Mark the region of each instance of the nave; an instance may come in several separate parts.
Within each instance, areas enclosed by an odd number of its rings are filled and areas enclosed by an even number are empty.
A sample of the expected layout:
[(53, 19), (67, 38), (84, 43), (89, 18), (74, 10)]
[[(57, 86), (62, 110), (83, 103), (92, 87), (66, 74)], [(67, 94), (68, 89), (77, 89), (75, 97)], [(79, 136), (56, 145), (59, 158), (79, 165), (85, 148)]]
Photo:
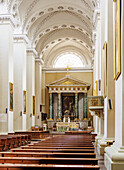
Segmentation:
[(44, 137), (46, 138), (42, 139), (41, 139), (29, 142), (30, 144), (22, 146), (18, 148), (14, 148), (5, 152), (0, 152), (0, 169), (3, 170), (10, 170), (31, 169), (59, 169), (57, 168), (64, 169), (90, 169), (95, 170), (102, 169), (104, 170), (103, 165), (99, 165), (99, 161), (96, 157), (96, 155), (94, 145), (92, 141), (91, 133), (87, 131), (83, 131), (81, 132), (73, 132), (69, 134), (68, 133), (55, 135), (50, 134)]

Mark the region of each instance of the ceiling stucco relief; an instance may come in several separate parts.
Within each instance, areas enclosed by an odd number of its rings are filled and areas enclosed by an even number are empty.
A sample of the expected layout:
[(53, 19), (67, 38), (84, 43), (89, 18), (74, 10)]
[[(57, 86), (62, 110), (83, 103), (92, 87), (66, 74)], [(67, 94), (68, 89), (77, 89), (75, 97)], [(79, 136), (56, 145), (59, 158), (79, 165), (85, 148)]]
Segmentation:
[[(81, 16), (69, 11), (56, 11), (54, 12), (53, 12), (47, 15), (45, 15), (46, 17), (43, 16), (41, 19), (40, 17), (37, 21), (34, 17), (34, 21), (35, 21), (28, 29), (30, 28), (30, 35), (31, 33), (33, 38), (37, 36), (38, 33), (39, 35), (39, 32), (42, 32), (44, 28), (51, 27), (52, 27), (53, 23), (58, 24), (56, 23), (61, 24), (62, 24), (63, 21), (64, 25), (66, 22), (67, 24), (71, 23), (70, 17), (71, 18), (75, 21), (75, 26), (77, 21), (78, 24), (78, 22), (83, 26), (85, 30), (91, 34), (93, 26), (88, 20)], [(60, 16), (61, 18), (63, 20), (60, 20)], [(63, 18), (61, 17), (62, 15), (63, 17)]]
[(61, 31), (62, 28), (63, 30), (66, 29), (70, 29), (76, 31), (80, 31), (81, 33), (84, 37), (85, 38), (89, 41), (92, 42), (92, 40), (91, 35), (81, 28), (80, 27), (76, 27), (73, 25), (68, 25), (67, 27), (67, 25), (63, 27), (63, 25), (61, 26), (62, 25), (58, 26), (57, 26), (53, 28), (52, 26), (52, 29), (48, 27), (46, 30), (42, 31), (43, 32), (37, 35), (39, 36), (35, 38), (37, 39), (34, 39), (35, 46), (37, 44), (39, 39), (42, 37), (43, 39), (43, 36), (47, 36), (47, 34), (54, 31), (59, 30)]
[(81, 11), (83, 10), (76, 9), (72, 7), (68, 7), (58, 6), (55, 7), (54, 5), (53, 7), (46, 9), (47, 8), (41, 10), (38, 12), (34, 14), (29, 18), (28, 19), (26, 23), (25, 28), (22, 28), (26, 30), (24, 31), (28, 31), (32, 24), (33, 24), (32, 21), (35, 17), (35, 20), (33, 21), (40, 19), (38, 18), (45, 16), (43, 15), (49, 14), (53, 12), (62, 12), (66, 11), (75, 13), (75, 14), (79, 15), (78, 18), (80, 15), (83, 16), (86, 20), (86, 22), (92, 21), (92, 16), (89, 16), (85, 13)]
[[(5, 0), (8, 6), (8, 10), (12, 16), (16, 19), (16, 26), (14, 29), (14, 33), (26, 34), (30, 41), (32, 47), (35, 48), (38, 53), (38, 58), (42, 53), (43, 55), (44, 62), (47, 67), (51, 66), (50, 62), (53, 63), (58, 55), (65, 51), (67, 52), (70, 51), (75, 52), (81, 56), (82, 56), (82, 60), (86, 65), (91, 66), (92, 62), (93, 55), (92, 50), (94, 43), (92, 38), (93, 32), (95, 29), (94, 12), (99, 4), (99, 0), (76, 0), (78, 1), (72, 0), (34, 0)], [(97, 21), (97, 16), (96, 19)]]
[(39, 54), (39, 52), (41, 52), (44, 47), (52, 41), (57, 38), (71, 37), (76, 38), (80, 40), (86, 44), (90, 49), (92, 46), (91, 40), (90, 42), (87, 37), (87, 40), (84, 35), (79, 32), (81, 31), (76, 31), (72, 29), (58, 29), (54, 31), (47, 34), (49, 35), (45, 36), (41, 39), (40, 40), (36, 47), (36, 48)]
[[(53, 64), (57, 57), (63, 53), (68, 52), (72, 52), (76, 53), (81, 56), (82, 56), (82, 62), (83, 62), (85, 66), (91, 66), (91, 60), (92, 60), (89, 55), (89, 54), (84, 47), (78, 44), (77, 45), (76, 47), (75, 44), (75, 43), (70, 44), (72, 45), (67, 45), (67, 42), (64, 42), (60, 44), (56, 44), (51, 50), (49, 53), (44, 53), (44, 60), (45, 66), (49, 67), (49, 65), (53, 65)], [(50, 60), (49, 58), (50, 56)]]
[(50, 51), (50, 49), (54, 47), (52, 46), (56, 47), (54, 46), (60, 42), (63, 43), (61, 42), (66, 42), (69, 43), (66, 41), (69, 41), (70, 46), (74, 41), (74, 45), (77, 46), (77, 45), (85, 48), (85, 50), (87, 50), (89, 54), (93, 51), (91, 49), (88, 45), (87, 47), (87, 44), (86, 44), (82, 41), (78, 39), (66, 38), (62, 38), (60, 39), (61, 38), (58, 39), (53, 41), (48, 44), (47, 43), (47, 47), (46, 45), (42, 51), (43, 54), (46, 50), (47, 49), (49, 48), (49, 53)]

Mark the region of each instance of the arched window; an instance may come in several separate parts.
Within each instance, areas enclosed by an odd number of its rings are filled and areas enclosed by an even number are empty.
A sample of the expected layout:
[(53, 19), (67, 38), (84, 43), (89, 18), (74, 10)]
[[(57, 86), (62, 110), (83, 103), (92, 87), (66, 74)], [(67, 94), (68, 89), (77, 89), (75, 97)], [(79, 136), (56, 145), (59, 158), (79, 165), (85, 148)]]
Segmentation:
[(67, 66), (72, 67), (83, 67), (83, 64), (81, 58), (78, 54), (74, 53), (69, 52), (71, 53), (66, 53), (62, 54), (59, 56), (57, 58), (55, 62), (53, 67), (56, 68), (60, 68), (58, 67), (64, 68), (62, 67), (66, 68)]

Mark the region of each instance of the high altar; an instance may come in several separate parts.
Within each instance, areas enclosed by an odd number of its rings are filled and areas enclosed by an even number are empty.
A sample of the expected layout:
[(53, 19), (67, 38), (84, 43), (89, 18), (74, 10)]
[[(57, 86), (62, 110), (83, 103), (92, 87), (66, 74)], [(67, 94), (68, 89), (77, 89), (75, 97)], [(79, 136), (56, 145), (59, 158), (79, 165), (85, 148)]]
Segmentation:
[(47, 85), (47, 86), (49, 90), (49, 119), (47, 120), (48, 128), (52, 128), (54, 123), (56, 123), (57, 127), (58, 132), (59, 131), (61, 126), (61, 130), (64, 129), (66, 129), (66, 131), (71, 130), (82, 128), (87, 128), (88, 126), (88, 112), (87, 97), (88, 91), (90, 87), (90, 84), (87, 83), (76, 79), (71, 77), (68, 75), (65, 76), (65, 77), (51, 83)]

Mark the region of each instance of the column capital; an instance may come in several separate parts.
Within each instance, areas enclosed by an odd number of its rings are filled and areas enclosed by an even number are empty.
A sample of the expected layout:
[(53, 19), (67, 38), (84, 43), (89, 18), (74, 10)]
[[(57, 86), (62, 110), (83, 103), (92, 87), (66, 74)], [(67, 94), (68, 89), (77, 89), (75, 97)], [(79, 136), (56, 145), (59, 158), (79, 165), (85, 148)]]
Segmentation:
[(14, 42), (22, 43), (25, 42), (27, 44), (29, 44), (29, 40), (27, 36), (24, 34), (14, 34), (13, 36)]
[(27, 48), (27, 53), (32, 54), (36, 57), (37, 55), (37, 51), (33, 48)]
[(44, 63), (44, 61), (40, 58), (35, 58), (35, 62), (39, 62), (42, 66)]
[(11, 24), (14, 28), (16, 25), (16, 24), (12, 15), (8, 14), (3, 14), (5, 15), (1, 14), (0, 17), (0, 23), (5, 24)]

